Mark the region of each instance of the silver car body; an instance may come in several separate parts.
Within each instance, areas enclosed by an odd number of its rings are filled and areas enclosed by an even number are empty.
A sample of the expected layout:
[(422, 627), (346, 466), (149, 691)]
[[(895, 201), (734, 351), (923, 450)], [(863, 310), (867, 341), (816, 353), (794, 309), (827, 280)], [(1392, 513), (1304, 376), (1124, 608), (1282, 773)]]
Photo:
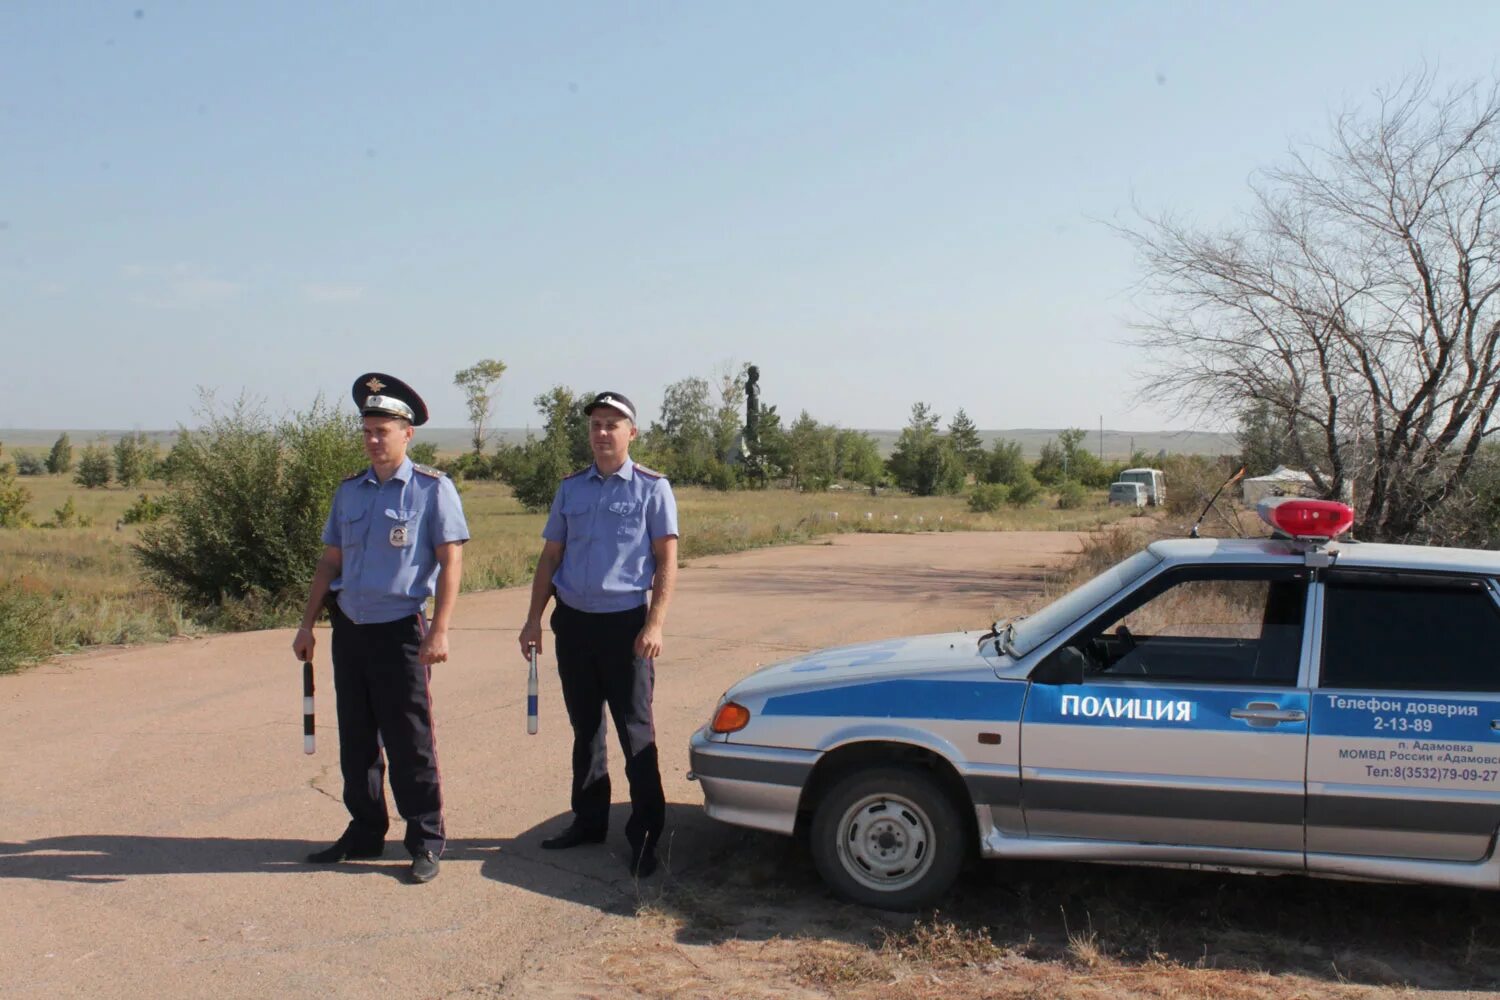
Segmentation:
[[(816, 803), (822, 773), (914, 759), (949, 777), (973, 816), (979, 854), (993, 858), (1041, 858), (1198, 866), (1500, 888), (1496, 835), (1500, 822), (1500, 682), (1487, 691), (1328, 687), (1322, 678), (1328, 587), (1379, 587), (1382, 580), (1413, 581), (1411, 587), (1451, 586), (1496, 608), (1500, 553), (1410, 546), (1350, 543), (1312, 552), (1290, 540), (1161, 540), (1002, 634), (967, 632), (885, 640), (831, 649), (770, 666), (734, 685), (724, 697), (750, 710), (750, 723), (739, 732), (719, 735), (706, 726), (691, 738), (692, 776), (701, 782), (708, 815), (730, 823), (789, 835)], [(1247, 575), (1294, 577), (1301, 625), (1286, 636), (1286, 670), (1277, 680), (1218, 683), (1090, 674), (1080, 683), (1048, 683), (1030, 678), (1037, 666), (1140, 592), (1225, 568)], [(1379, 644), (1386, 623), (1371, 620), (1363, 640)], [(1424, 641), (1403, 631), (1402, 643)]]

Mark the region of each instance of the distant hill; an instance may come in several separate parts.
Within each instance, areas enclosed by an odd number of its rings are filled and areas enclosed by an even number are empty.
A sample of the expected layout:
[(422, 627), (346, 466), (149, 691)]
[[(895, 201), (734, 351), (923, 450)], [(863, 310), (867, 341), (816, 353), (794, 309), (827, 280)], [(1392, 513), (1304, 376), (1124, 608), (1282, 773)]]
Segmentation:
[[(1102, 438), (1103, 457), (1107, 460), (1124, 459), (1137, 450), (1153, 456), (1160, 453), (1220, 455), (1236, 453), (1238, 449), (1233, 434), (1195, 431), (1118, 431), (1105, 429)], [(1027, 457), (1036, 458), (1046, 442), (1057, 437), (1059, 429), (980, 430), (980, 435), (987, 448), (998, 438), (1018, 441)], [(0, 429), (0, 440), (7, 449), (50, 449), (61, 430)], [(441, 453), (457, 453), (469, 450), (471, 433), (468, 428), (419, 428), (417, 440), (434, 442)], [(74, 448), (82, 447), (102, 437), (111, 444), (132, 430), (69, 429), (67, 431)], [(882, 455), (888, 455), (899, 435), (899, 430), (878, 429), (867, 431), (876, 441)], [(491, 433), (490, 444), (522, 441), (528, 432), (523, 428), (500, 428)], [(170, 447), (177, 435), (175, 430), (145, 430), (148, 437), (161, 443), (164, 449)], [(1089, 431), (1084, 443), (1089, 451), (1099, 454), (1101, 442), (1099, 431)]]

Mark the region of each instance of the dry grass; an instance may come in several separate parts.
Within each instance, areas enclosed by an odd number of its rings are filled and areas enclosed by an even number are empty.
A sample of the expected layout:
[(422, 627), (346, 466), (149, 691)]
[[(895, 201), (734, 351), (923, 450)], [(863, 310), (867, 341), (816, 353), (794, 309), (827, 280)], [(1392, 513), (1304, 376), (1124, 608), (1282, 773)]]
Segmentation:
[[(1063, 863), (975, 863), (939, 912), (911, 918), (841, 904), (822, 889), (805, 848), (771, 835), (733, 830), (707, 853), (674, 870), (621, 940), (602, 949), (620, 997), (836, 997), (854, 1000), (1185, 998), (1352, 1000), (1392, 1000), (1418, 992), (1490, 991), (1500, 987), (1500, 923), (1490, 894), (1435, 888)], [(550, 982), (568, 982), (563, 973), (551, 969)]]

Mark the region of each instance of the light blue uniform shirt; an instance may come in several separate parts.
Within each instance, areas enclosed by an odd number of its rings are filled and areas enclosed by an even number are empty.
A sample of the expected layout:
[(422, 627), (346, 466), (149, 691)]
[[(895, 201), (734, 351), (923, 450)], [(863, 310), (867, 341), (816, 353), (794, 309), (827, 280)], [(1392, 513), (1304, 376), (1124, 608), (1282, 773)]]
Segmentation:
[(562, 563), (552, 579), (560, 601), (577, 610), (593, 613), (617, 612), (637, 608), (646, 602), (656, 569), (652, 541), (678, 534), (676, 503), (669, 482), (660, 474), (627, 460), (617, 472), (604, 478), (593, 465), (564, 479), (558, 489), (542, 534), (545, 540), (564, 543)]
[(435, 547), (445, 543), (467, 541), (469, 534), (457, 491), (450, 479), (435, 470), (414, 466), (408, 457), (385, 483), (380, 482), (371, 468), (340, 483), (321, 537), (326, 545), (339, 547), (342, 554), (341, 574), (330, 585), (337, 594), (339, 607), (350, 620), (362, 624), (394, 621), (421, 611), (433, 591), (439, 568)]

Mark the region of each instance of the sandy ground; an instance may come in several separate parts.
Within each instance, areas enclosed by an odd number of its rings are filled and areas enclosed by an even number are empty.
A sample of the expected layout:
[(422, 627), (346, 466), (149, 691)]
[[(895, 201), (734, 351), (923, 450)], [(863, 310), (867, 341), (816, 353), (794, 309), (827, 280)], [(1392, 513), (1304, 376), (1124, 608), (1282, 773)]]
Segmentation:
[[(317, 869), (299, 860), (343, 828), (327, 630), (318, 630), (318, 754), (302, 754), (300, 669), (290, 654), (291, 631), (244, 634), (73, 657), (0, 682), (0, 995), (26, 997), (86, 996), (600, 996), (631, 992), (628, 972), (612, 966), (638, 949), (675, 949), (685, 916), (653, 920), (652, 895), (712, 875), (737, 832), (703, 817), (698, 787), (687, 781), (687, 742), (727, 686), (759, 665), (824, 646), (897, 635), (977, 627), (1039, 592), (1045, 572), (1078, 548), (1077, 536), (1063, 533), (843, 535), (831, 543), (698, 559), (682, 572), (658, 669), (656, 712), (672, 831), (664, 874), (637, 885), (626, 872), (622, 773), (615, 762), (615, 821), (609, 844), (556, 853), (540, 851), (537, 840), (566, 823), (568, 731), (551, 656), (544, 657), (540, 735), (525, 735), (525, 664), (514, 644), (528, 596), (522, 588), (464, 596), (457, 609), (452, 661), (434, 670), (434, 694), (450, 841), (439, 880), (426, 886), (407, 885), (398, 827), (384, 861)], [(774, 906), (762, 906), (762, 940), (796, 932)], [(804, 995), (790, 983), (765, 995)]]

